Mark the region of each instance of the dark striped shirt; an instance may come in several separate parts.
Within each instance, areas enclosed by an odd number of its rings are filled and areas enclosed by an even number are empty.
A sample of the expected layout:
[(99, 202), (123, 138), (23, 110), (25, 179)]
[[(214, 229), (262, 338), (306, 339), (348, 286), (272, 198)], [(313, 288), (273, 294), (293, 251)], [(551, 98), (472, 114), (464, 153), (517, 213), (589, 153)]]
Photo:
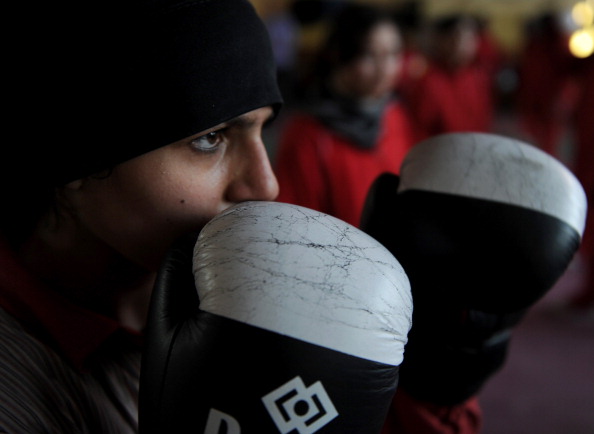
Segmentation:
[(78, 306), (48, 288), (25, 268), (7, 245), (0, 238), (0, 432), (15, 434), (68, 434), (75, 433), (128, 434), (137, 432), (138, 390), (141, 350), (140, 335), (124, 328), (114, 320)]
[(140, 350), (131, 345), (128, 349), (122, 345), (108, 346), (109, 351), (101, 352), (93, 360), (89, 369), (82, 371), (74, 368), (64, 359), (47, 346), (26, 332), (16, 320), (0, 308), (0, 432), (19, 434), (53, 433), (58, 434), (80, 433), (125, 434), (137, 432), (137, 405), (140, 362)]

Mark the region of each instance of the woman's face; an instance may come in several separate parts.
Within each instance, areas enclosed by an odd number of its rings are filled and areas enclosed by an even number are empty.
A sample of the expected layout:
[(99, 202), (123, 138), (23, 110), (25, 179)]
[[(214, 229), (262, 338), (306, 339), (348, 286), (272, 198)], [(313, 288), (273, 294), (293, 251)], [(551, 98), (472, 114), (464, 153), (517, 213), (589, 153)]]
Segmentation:
[(166, 250), (173, 240), (187, 232), (198, 230), (215, 215), (233, 204), (248, 200), (274, 200), (278, 193), (278, 185), (270, 164), (261, 136), (262, 127), (272, 115), (271, 107), (265, 107), (250, 112), (208, 130), (140, 156), (116, 166), (109, 176), (85, 178), (69, 185), (70, 203), (81, 225), (90, 231), (96, 239), (114, 249), (128, 259), (150, 269), (158, 267)]
[(395, 26), (389, 23), (382, 23), (375, 26), (370, 32), (364, 44), (363, 52), (358, 57), (348, 64), (341, 67), (335, 73), (335, 83), (338, 88), (349, 95), (361, 99), (374, 99), (381, 98), (387, 95), (393, 90), (401, 65), (401, 57), (402, 43), (401, 38)]
[(474, 25), (470, 23), (462, 23), (455, 29), (444, 35), (437, 35), (435, 43), (438, 59), (442, 62), (453, 67), (459, 67), (467, 65), (474, 60), (478, 47), (478, 36), (477, 31)]

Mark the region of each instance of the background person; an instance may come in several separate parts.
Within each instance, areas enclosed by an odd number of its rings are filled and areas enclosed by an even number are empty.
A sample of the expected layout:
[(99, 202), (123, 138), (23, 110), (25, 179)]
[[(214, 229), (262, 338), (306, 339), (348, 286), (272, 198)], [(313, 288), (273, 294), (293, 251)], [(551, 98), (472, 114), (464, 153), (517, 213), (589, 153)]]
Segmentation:
[(438, 18), (430, 26), (427, 47), (427, 68), (423, 74), (403, 90), (403, 96), (414, 124), (415, 142), (442, 133), (467, 131), (478, 132), (487, 132), (492, 129), (493, 117), (493, 67), (490, 60), (485, 63), (479, 55), (480, 38), (479, 27), (474, 19), (464, 15), (455, 14)]
[(279, 201), (300, 205), (330, 214), (356, 226), (359, 220), (366, 194), (373, 181), (380, 173), (397, 168), (412, 143), (410, 127), (406, 112), (393, 93), (393, 85), (401, 66), (402, 44), (400, 33), (390, 14), (378, 9), (357, 4), (346, 6), (338, 12), (313, 72), (314, 84), (309, 88), (304, 103), (286, 123), (279, 139), (275, 169), (280, 185)]

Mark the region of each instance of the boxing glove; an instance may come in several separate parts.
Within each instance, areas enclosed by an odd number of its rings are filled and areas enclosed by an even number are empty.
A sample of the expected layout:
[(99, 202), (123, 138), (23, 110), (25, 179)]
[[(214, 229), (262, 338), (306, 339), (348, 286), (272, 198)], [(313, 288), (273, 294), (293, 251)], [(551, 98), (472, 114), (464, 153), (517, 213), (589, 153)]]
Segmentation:
[(566, 269), (578, 248), (584, 228), (586, 201), (583, 189), (571, 172), (558, 161), (535, 147), (515, 140), (491, 134), (469, 133), (450, 133), (431, 138), (416, 145), (405, 157), (398, 175), (385, 174), (379, 177), (370, 190), (362, 218), (362, 229), (385, 245), (398, 259), (410, 279), (415, 309), (404, 362), (401, 368), (401, 387), (417, 398), (443, 405), (452, 405), (462, 402), (478, 392), (487, 380), (504, 364), (512, 331), (528, 309), (550, 289)]
[(411, 322), (412, 300), (408, 279), (399, 263), (381, 244), (361, 231), (335, 218), (303, 207), (273, 202), (247, 202), (230, 208), (210, 221), (195, 239), (185, 240), (172, 249), (159, 274), (151, 301), (141, 375), (139, 422), (141, 433), (185, 432), (200, 433), (379, 433), (397, 384), (398, 371)]

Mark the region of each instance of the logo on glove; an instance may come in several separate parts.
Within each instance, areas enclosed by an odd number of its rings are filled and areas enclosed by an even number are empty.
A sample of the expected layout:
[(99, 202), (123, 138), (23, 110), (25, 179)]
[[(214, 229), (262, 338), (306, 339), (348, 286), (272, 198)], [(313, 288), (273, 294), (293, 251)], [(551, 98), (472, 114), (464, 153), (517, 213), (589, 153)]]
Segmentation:
[(300, 377), (296, 377), (262, 398), (264, 404), (281, 434), (286, 434), (295, 430), (300, 434), (313, 434), (337, 417), (338, 413), (320, 381), (316, 382), (307, 388)]
[[(296, 433), (301, 434), (313, 434), (337, 417), (338, 413), (323, 386), (319, 381), (307, 388), (300, 377), (296, 377), (263, 397), (262, 400), (267, 410), (281, 434)], [(241, 434), (241, 427), (238, 421), (232, 416), (211, 407), (205, 429), (204, 434), (215, 434), (221, 432), (221, 427), (224, 427), (224, 432), (228, 434)]]

